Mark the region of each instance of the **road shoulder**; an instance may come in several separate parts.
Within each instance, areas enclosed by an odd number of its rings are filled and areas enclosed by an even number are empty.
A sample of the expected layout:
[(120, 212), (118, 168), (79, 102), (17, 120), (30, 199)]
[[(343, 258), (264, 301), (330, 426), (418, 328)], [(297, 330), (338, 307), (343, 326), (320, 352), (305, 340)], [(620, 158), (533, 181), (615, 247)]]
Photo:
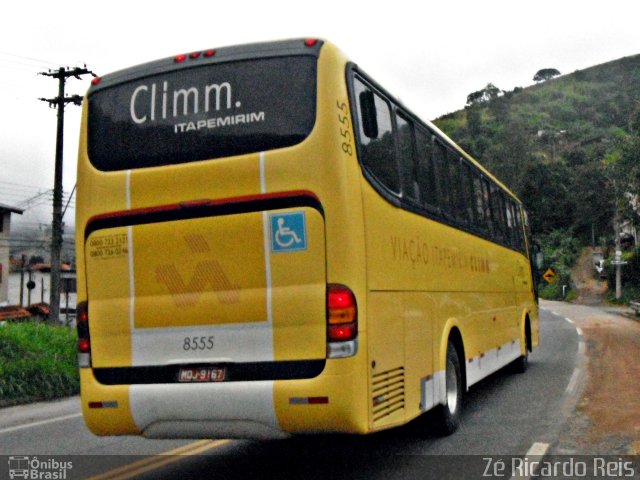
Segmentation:
[(584, 383), (574, 408), (561, 432), (557, 442), (553, 447), (553, 454), (598, 454), (635, 455), (640, 454), (640, 365), (637, 359), (640, 348), (640, 323), (608, 307), (600, 308), (559, 302), (541, 301), (542, 307), (573, 322), (583, 338), (585, 352), (584, 373)]
[(54, 421), (59, 418), (69, 418), (70, 415), (80, 416), (80, 401), (79, 396), (74, 396), (61, 399), (20, 405), (0, 409), (0, 431), (10, 429), (14, 429), (21, 426), (41, 422)]

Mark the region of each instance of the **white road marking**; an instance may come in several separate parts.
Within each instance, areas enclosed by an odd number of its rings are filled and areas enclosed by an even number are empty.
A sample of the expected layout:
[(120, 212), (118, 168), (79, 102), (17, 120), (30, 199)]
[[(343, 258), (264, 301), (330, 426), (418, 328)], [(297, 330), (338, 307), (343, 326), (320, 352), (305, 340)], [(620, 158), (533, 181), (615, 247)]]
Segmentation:
[[(529, 462), (534, 461), (539, 461), (543, 458), (547, 451), (549, 447), (549, 443), (537, 442), (533, 443), (533, 444), (525, 455), (525, 459)], [(523, 468), (523, 470), (528, 471), (528, 475), (519, 474), (515, 475), (516, 471), (512, 471), (512, 475), (511, 480), (528, 480), (532, 477), (538, 477), (537, 467), (531, 470)], [(513, 463), (512, 465), (513, 470), (517, 470), (517, 468), (513, 468)]]
[(545, 455), (549, 447), (549, 443), (535, 442), (529, 450), (526, 455), (527, 456), (541, 456)]
[(0, 429), (0, 434), (4, 434), (29, 428), (36, 427), (48, 424), (62, 421), (74, 418), (81, 417), (83, 413), (76, 413), (68, 415), (53, 418), (45, 420), (28, 423), (2, 429)]
[(571, 394), (575, 393), (575, 389), (576, 389), (579, 377), (581, 373), (581, 369), (577, 368), (575, 368), (569, 383), (566, 389), (566, 394)]

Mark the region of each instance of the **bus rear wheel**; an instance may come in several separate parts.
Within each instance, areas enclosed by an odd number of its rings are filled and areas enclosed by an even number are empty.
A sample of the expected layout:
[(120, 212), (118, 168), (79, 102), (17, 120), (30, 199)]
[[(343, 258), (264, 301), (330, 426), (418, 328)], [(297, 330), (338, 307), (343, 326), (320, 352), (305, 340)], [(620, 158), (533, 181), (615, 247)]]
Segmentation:
[(513, 362), (512, 367), (514, 373), (522, 374), (526, 372), (528, 367), (528, 355), (530, 348), (527, 337), (525, 344), (525, 354), (520, 356)]
[(462, 405), (463, 385), (460, 362), (456, 348), (453, 342), (449, 341), (447, 349), (445, 377), (446, 401), (444, 405), (440, 405), (437, 409), (438, 431), (443, 435), (450, 435), (456, 431), (460, 424)]
[(512, 365), (512, 369), (515, 373), (519, 373), (521, 374), (527, 371), (529, 359), (528, 358), (530, 350), (532, 352), (531, 343), (531, 330), (529, 318), (527, 316), (524, 331), (524, 349), (525, 353), (519, 357), (514, 361)]

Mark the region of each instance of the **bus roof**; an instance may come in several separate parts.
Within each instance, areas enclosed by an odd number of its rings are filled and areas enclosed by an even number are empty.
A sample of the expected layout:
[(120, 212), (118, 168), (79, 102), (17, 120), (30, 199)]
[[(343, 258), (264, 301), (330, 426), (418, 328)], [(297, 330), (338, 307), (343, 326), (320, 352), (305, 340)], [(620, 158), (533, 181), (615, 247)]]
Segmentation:
[(250, 59), (300, 55), (306, 55), (319, 56), (320, 49), (325, 42), (321, 40), (311, 39), (293, 39), (287, 40), (249, 44), (196, 51), (165, 58), (131, 67), (99, 77), (92, 82), (91, 93), (119, 84), (163, 73), (210, 64), (215, 64)]

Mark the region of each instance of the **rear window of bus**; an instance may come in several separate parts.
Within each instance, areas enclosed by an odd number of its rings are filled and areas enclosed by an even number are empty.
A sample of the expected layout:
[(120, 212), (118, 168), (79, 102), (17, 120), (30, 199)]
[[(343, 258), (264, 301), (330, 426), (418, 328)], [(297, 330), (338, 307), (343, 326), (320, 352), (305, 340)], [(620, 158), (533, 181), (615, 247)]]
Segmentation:
[(298, 144), (309, 135), (315, 123), (317, 58), (310, 56), (295, 56), (257, 59), (193, 67), (139, 79), (93, 91), (89, 96), (88, 149), (90, 162), (99, 170), (112, 171), (150, 167), (212, 159), (281, 148)]

